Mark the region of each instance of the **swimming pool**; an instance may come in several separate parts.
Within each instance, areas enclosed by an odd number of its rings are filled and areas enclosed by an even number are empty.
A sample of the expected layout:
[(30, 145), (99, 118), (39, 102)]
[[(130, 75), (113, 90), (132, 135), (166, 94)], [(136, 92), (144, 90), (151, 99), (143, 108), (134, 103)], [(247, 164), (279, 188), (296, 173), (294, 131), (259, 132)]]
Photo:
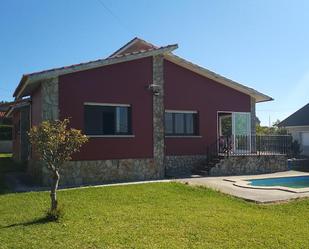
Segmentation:
[(261, 186), (268, 187), (275, 186), (279, 186), (291, 188), (309, 188), (309, 175), (305, 175), (307, 176), (298, 176), (284, 177), (270, 178), (254, 179), (250, 179), (246, 180), (249, 181), (249, 185), (254, 186)]

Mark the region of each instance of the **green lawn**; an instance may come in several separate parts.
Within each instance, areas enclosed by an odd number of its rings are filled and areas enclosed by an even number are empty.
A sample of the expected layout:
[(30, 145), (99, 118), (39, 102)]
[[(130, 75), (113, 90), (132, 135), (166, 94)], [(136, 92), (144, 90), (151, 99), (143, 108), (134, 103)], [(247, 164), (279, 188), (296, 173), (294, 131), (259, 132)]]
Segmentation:
[(47, 223), (42, 220), (43, 214), (49, 204), (49, 196), (48, 192), (8, 194), (0, 195), (0, 248), (45, 248), (83, 249), (88, 248), (309, 248), (309, 200), (295, 201), (286, 204), (274, 205), (258, 205), (227, 196), (211, 190), (174, 183), (154, 183), (146, 184), (94, 188), (59, 191), (59, 198), (66, 211), (65, 217), (58, 223), (53, 222)]
[(0, 158), (8, 158), (12, 157), (12, 154), (10, 153), (0, 153)]

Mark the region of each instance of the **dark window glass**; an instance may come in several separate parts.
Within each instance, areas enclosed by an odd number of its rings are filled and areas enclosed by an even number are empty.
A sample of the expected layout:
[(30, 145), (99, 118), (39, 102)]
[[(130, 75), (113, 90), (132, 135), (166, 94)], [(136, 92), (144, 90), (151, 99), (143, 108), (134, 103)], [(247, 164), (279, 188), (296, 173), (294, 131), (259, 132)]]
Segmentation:
[(165, 133), (168, 134), (172, 134), (173, 132), (173, 114), (171, 113), (165, 113)]
[(170, 112), (166, 112), (165, 115), (165, 134), (170, 135), (198, 135), (198, 117), (197, 113), (188, 113)]
[(186, 113), (185, 115), (186, 133), (189, 134), (194, 134), (194, 115), (190, 113)]
[(102, 110), (102, 117), (103, 135), (111, 135), (115, 134), (115, 120), (116, 122), (115, 115), (115, 107), (103, 107)]
[(120, 107), (116, 108), (116, 132), (119, 133), (128, 133), (129, 129), (128, 122), (128, 117), (129, 113), (128, 112), (128, 108), (126, 107)]
[(185, 122), (184, 116), (185, 118), (185, 114), (181, 113), (176, 113), (174, 114), (175, 116), (175, 133), (178, 134), (184, 134), (185, 132), (185, 124), (184, 120)]
[(88, 135), (114, 135), (125, 134), (123, 135), (131, 134), (131, 107), (113, 106), (105, 106), (85, 105), (84, 111), (85, 123), (85, 133)]
[(100, 106), (88, 106), (86, 105), (84, 109), (85, 117), (85, 133), (88, 135), (92, 135), (103, 134), (103, 127), (102, 123), (103, 123), (102, 115), (102, 111)]

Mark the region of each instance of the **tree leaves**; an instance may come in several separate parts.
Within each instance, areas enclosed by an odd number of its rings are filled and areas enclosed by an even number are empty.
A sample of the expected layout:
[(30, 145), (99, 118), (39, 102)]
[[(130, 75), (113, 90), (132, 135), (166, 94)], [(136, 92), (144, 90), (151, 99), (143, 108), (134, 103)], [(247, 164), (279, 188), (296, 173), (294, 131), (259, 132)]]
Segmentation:
[(37, 153), (39, 155), (40, 159), (44, 161), (49, 169), (53, 171), (58, 170), (63, 164), (63, 163), (72, 159), (72, 154), (79, 151), (82, 145), (88, 141), (87, 137), (81, 133), (81, 131), (73, 128), (69, 128), (70, 119), (64, 119), (63, 121), (59, 120), (53, 121), (43, 121), (39, 126), (35, 126), (30, 130), (29, 134), (29, 139), (34, 149)]

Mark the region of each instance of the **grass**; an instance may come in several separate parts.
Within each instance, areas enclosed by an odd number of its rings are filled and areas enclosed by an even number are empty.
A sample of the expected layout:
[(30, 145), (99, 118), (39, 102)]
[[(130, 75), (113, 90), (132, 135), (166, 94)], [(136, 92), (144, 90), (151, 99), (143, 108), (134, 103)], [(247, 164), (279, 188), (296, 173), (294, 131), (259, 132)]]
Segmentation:
[(12, 156), (12, 154), (10, 153), (0, 153), (0, 158), (11, 158)]
[(177, 183), (154, 183), (134, 185), (92, 188), (59, 191), (58, 195), (60, 203), (64, 206), (65, 216), (58, 222), (48, 222), (44, 217), (44, 213), (49, 205), (49, 192), (36, 192), (0, 195), (0, 244), (2, 249), (13, 248), (64, 248), (68, 249), (103, 248), (309, 248), (309, 200), (294, 201), (286, 204), (268, 205), (259, 205), (243, 201), (208, 189), (188, 186)]

